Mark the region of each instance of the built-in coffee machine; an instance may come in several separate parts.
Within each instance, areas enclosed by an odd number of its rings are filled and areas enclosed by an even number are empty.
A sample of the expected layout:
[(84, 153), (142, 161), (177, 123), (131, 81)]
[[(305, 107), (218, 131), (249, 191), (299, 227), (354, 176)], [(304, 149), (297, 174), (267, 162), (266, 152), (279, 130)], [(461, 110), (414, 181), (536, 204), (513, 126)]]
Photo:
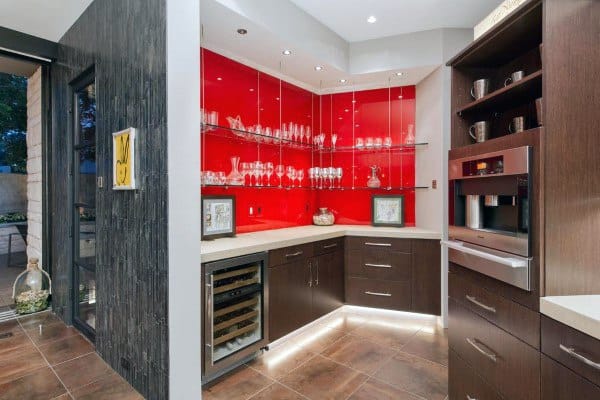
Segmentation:
[(449, 161), (449, 240), (444, 243), (448, 246), (450, 261), (526, 290), (530, 290), (529, 274), (531, 249), (530, 239), (531, 213), (531, 172), (531, 146), (525, 146), (511, 149), (453, 160)]

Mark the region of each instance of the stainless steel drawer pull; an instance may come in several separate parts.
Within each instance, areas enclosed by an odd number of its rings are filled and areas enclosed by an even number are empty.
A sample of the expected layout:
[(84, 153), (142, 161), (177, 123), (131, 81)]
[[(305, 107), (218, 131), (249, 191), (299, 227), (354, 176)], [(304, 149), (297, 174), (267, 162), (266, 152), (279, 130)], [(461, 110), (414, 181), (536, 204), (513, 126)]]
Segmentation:
[(478, 301), (475, 297), (468, 295), (465, 296), (467, 300), (485, 310), (489, 311), (493, 313), (496, 313), (496, 309), (494, 307), (488, 306)]
[(324, 244), (323, 249), (327, 249), (337, 247), (337, 243), (332, 243), (334, 244), (325, 245)]
[(393, 296), (389, 293), (382, 293), (367, 291), (363, 292), (368, 295), (379, 296), (386, 297), (390, 297)]
[(365, 263), (364, 265), (367, 267), (385, 268), (392, 268), (392, 266), (387, 264), (377, 264)]
[(365, 245), (368, 246), (377, 246), (386, 247), (390, 247), (393, 245), (390, 243), (379, 243), (369, 242), (365, 242)]
[(477, 400), (476, 398), (472, 397), (468, 394), (466, 396), (467, 400)]
[(476, 339), (466, 338), (466, 341), (479, 352), (491, 360), (495, 362), (497, 362), (497, 355), (491, 352), (486, 351), (478, 344)]
[(287, 258), (299, 256), (303, 254), (303, 251), (297, 251), (297, 252), (289, 254), (286, 254), (285, 257)]
[(563, 344), (559, 344), (559, 348), (574, 358), (575, 358), (580, 361), (595, 369), (600, 370), (600, 363), (595, 362), (587, 358), (582, 355), (577, 353), (574, 348), (565, 346)]

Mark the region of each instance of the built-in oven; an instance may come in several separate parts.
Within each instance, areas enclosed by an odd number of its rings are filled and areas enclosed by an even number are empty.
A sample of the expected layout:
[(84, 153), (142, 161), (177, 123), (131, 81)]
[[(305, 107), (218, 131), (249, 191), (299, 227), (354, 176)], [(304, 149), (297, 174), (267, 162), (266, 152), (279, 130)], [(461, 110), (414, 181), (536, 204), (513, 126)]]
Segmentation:
[(531, 161), (532, 149), (530, 145), (506, 150), (477, 155), (449, 161), (449, 240), (443, 242), (448, 248), (449, 261), (484, 274), (525, 290), (530, 291), (531, 241), (531, 194), (532, 186)]
[(267, 252), (262, 252), (249, 255), (203, 264), (203, 281), (204, 291), (203, 308), (204, 312), (203, 325), (203, 365), (202, 382), (206, 383), (247, 361), (268, 344), (268, 309), (265, 301), (267, 278)]

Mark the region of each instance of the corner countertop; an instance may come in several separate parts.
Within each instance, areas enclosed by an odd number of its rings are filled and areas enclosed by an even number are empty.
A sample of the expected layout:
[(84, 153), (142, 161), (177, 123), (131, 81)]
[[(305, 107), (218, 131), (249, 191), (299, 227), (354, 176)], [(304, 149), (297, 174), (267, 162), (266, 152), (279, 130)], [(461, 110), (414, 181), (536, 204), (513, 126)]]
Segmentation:
[(540, 312), (549, 317), (595, 338), (600, 340), (600, 295), (574, 295), (572, 296), (556, 296), (542, 297), (540, 300)]
[(222, 238), (211, 241), (201, 241), (201, 263), (208, 262), (260, 252), (290, 246), (316, 241), (330, 239), (343, 236), (361, 236), (420, 239), (441, 239), (441, 233), (413, 227), (400, 228), (374, 227), (366, 225), (343, 225), (321, 226), (308, 225), (296, 227), (240, 234), (232, 238)]

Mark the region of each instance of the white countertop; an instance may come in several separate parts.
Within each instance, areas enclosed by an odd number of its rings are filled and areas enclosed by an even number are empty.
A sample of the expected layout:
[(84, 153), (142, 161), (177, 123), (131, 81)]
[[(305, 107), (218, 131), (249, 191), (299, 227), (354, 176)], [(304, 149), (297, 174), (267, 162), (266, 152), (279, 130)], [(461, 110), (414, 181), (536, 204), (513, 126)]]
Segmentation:
[(221, 238), (210, 241), (201, 241), (201, 263), (250, 254), (299, 244), (345, 236), (363, 236), (420, 239), (441, 239), (441, 233), (413, 227), (399, 228), (377, 227), (366, 225), (343, 225), (321, 226), (308, 225), (298, 227), (270, 230), (241, 234), (231, 238)]
[(595, 338), (600, 340), (600, 295), (574, 295), (572, 296), (556, 296), (542, 297), (540, 300), (540, 312), (549, 317)]

